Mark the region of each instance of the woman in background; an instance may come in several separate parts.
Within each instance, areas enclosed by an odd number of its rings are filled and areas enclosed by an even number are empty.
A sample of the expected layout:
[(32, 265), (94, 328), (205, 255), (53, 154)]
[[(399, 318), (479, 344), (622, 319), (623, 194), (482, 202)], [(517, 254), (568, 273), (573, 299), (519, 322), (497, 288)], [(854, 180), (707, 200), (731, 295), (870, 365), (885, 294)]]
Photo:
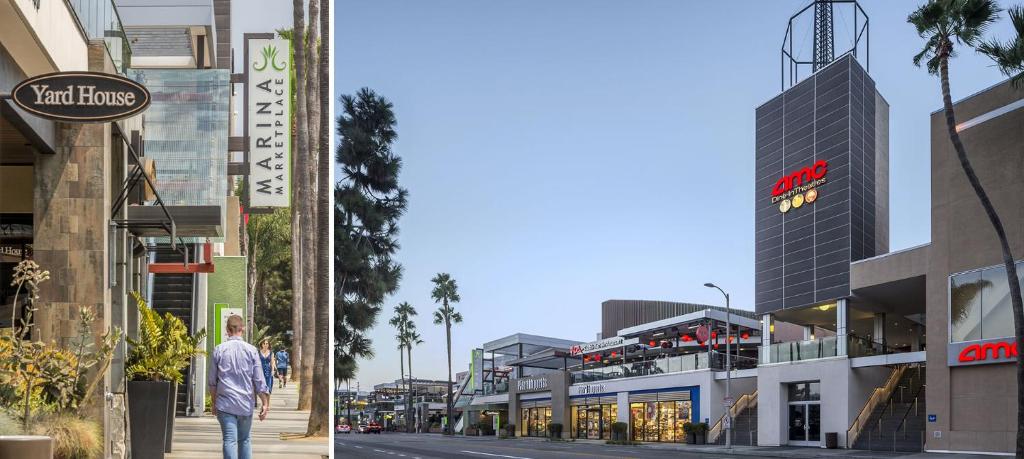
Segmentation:
[(269, 339), (265, 338), (260, 343), (260, 349), (259, 353), (262, 369), (268, 389), (268, 392), (272, 393), (273, 381), (272, 369), (274, 368), (274, 356), (270, 349)]

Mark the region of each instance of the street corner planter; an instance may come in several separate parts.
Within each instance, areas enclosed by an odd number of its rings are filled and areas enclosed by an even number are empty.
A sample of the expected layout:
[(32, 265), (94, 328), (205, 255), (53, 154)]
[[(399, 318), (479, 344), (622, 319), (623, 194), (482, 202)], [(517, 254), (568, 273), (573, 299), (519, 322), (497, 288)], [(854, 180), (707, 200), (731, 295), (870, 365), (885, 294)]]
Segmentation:
[(45, 436), (37, 436), (20, 435), (16, 436), (0, 436), (0, 458), (37, 459), (53, 459), (53, 441), (51, 437)]
[(697, 433), (696, 436), (696, 443), (694, 444), (702, 445), (706, 444), (706, 434), (702, 433)]
[(167, 404), (167, 412), (165, 434), (165, 442), (164, 451), (168, 453), (172, 452), (174, 423), (175, 421), (178, 383), (170, 383)]
[(167, 416), (173, 414), (168, 412), (171, 382), (162, 381), (129, 381), (127, 385), (131, 450), (132, 457), (152, 459), (163, 459), (165, 454), (168, 423)]
[(696, 444), (696, 434), (691, 432), (686, 434), (686, 443), (691, 444)]

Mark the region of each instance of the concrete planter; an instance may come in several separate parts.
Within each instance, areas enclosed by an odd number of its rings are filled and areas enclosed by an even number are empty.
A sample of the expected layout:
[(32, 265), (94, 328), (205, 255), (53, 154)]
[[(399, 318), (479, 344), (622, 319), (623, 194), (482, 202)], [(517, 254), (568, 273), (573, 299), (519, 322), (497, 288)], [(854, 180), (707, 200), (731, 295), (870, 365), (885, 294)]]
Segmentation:
[(45, 436), (0, 436), (0, 458), (39, 459), (53, 459), (53, 442), (51, 437)]
[(168, 421), (167, 416), (173, 414), (168, 412), (171, 383), (163, 381), (130, 381), (127, 385), (129, 412), (129, 420), (132, 457), (137, 457), (151, 459), (164, 459), (167, 437)]

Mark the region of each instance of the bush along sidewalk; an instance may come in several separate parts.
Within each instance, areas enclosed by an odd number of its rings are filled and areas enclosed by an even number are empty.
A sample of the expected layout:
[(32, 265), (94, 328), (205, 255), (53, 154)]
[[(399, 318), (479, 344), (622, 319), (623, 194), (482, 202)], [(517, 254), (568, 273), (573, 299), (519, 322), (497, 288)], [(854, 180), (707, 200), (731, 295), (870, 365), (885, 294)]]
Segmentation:
[(38, 339), (38, 331), (32, 317), (38, 310), (36, 304), (42, 284), (49, 279), (49, 273), (31, 260), (23, 260), (15, 268), (11, 285), (15, 288), (13, 305), (11, 318), (12, 328), (0, 334), (0, 435), (36, 435), (50, 438), (54, 458), (94, 457), (103, 453), (102, 428), (94, 419), (103, 402), (99, 386), (111, 362), (114, 350), (121, 339), (121, 330), (115, 326), (100, 331), (93, 326), (98, 316), (90, 306), (77, 307), (78, 334), (66, 344), (45, 343)]
[(606, 442), (607, 444), (618, 445), (640, 445), (640, 442), (633, 441), (628, 438), (628, 423), (622, 422), (616, 422), (611, 425), (612, 438)]

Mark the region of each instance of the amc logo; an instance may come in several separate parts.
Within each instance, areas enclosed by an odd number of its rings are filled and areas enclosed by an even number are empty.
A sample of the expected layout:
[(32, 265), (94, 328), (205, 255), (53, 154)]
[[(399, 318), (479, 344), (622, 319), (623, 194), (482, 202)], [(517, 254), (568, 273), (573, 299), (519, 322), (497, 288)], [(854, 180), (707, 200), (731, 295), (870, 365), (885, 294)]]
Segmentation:
[(1017, 343), (1011, 339), (1010, 341), (1004, 340), (984, 342), (962, 343), (950, 344), (949, 362), (950, 366), (1009, 362), (1014, 360), (1019, 356)]
[(570, 347), (570, 355), (574, 356), (582, 353), (582, 347), (579, 345), (574, 345)]
[(809, 183), (822, 178), (826, 175), (828, 166), (826, 160), (819, 160), (812, 165), (796, 171), (788, 175), (781, 177), (774, 185), (772, 191), (772, 196), (779, 196), (793, 189), (794, 187), (801, 186), (805, 183)]

